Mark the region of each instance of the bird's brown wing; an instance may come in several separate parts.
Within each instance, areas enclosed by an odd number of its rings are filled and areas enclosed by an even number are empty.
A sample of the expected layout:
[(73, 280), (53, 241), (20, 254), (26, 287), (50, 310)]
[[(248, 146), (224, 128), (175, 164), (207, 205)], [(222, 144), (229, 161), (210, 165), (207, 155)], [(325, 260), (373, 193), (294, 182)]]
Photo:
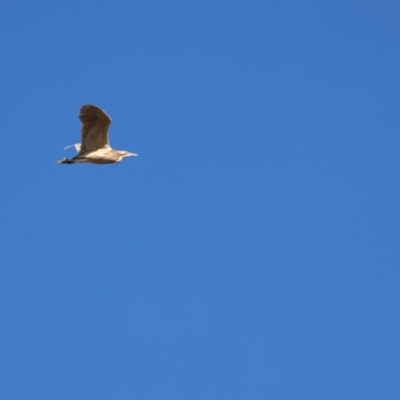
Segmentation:
[(109, 147), (108, 138), (108, 130), (111, 123), (111, 118), (101, 109), (93, 105), (86, 104), (81, 107), (79, 114), (79, 118), (82, 122), (81, 133), (81, 148), (79, 154), (84, 154), (105, 147)]

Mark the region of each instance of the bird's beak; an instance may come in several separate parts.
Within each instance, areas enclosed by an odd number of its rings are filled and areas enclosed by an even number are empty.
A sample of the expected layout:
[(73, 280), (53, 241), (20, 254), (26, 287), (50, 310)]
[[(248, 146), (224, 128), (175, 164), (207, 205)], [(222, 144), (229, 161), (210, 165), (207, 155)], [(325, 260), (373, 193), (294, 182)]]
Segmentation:
[(133, 153), (129, 153), (129, 151), (126, 155), (126, 157), (131, 156), (138, 156), (138, 154)]

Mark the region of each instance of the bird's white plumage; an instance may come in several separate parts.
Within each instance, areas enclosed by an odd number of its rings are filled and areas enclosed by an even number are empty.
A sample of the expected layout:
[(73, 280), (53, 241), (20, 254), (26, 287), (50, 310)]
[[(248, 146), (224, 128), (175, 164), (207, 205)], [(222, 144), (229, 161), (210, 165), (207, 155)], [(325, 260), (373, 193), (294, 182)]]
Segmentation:
[(77, 144), (70, 145), (64, 148), (64, 150), (69, 149), (67, 148), (76, 147), (74, 148), (78, 151), (76, 152), (79, 152), (81, 148), (81, 143), (77, 143)]

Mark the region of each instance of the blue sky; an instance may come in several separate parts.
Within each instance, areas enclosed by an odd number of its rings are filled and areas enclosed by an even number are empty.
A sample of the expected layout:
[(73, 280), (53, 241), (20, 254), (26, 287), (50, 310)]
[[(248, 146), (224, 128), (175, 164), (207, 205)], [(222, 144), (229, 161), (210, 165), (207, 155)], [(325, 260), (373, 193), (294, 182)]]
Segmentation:
[[(400, 395), (399, 320), (400, 200), (399, 181), (400, 113), (400, 6), (398, 2), (320, 1), (116, 1), (12, 2), (0, 5), (0, 97), (2, 124), (0, 219), (0, 355), (0, 399), (26, 399), (233, 399), (398, 399)], [(63, 147), (80, 141), (79, 107), (86, 103), (98, 104), (113, 118), (109, 136), (112, 147), (140, 154), (115, 165), (56, 165), (53, 161), (75, 153)]]

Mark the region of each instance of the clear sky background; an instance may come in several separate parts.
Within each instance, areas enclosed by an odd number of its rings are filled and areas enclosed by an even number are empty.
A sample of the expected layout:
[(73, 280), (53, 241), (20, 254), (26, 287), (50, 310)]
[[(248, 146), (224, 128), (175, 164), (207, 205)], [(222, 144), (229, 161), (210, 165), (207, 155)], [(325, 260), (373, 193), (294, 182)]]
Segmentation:
[[(0, 227), (0, 399), (25, 399), (256, 400), (271, 399), (400, 399), (399, 307), (400, 223), (399, 159), (400, 143), (400, 3), (395, 1), (265, 1), (4, 1), (0, 7), (0, 102), (1, 106)], [(113, 166), (55, 165), (56, 160), (75, 153), (63, 147), (80, 141), (79, 107), (86, 103), (98, 104), (113, 118), (109, 136), (112, 147), (140, 154)]]

